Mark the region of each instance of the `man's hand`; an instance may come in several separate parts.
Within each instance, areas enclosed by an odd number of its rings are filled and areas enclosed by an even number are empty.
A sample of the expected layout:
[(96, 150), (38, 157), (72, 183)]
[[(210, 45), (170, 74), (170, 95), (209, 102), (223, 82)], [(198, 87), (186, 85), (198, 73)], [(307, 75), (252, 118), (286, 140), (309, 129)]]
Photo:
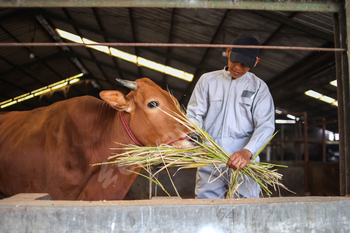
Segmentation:
[(251, 156), (252, 158), (252, 153), (248, 150), (246, 149), (242, 149), (244, 150), (238, 151), (233, 153), (227, 163), (227, 166), (234, 169), (241, 169), (247, 165), (250, 161)]

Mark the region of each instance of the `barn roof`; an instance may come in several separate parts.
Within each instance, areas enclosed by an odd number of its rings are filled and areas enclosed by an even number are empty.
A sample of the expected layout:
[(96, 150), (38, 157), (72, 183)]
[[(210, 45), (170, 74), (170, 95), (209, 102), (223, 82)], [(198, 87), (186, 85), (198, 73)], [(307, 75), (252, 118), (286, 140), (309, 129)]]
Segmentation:
[[(97, 96), (101, 90), (117, 89), (128, 92), (114, 81), (115, 78), (133, 80), (143, 77), (148, 77), (164, 88), (168, 88), (181, 103), (186, 106), (195, 84), (204, 72), (221, 69), (228, 63), (224, 53), (226, 49), (217, 47), (162, 47), (154, 45), (164, 43), (176, 43), (197, 45), (202, 44), (230, 44), (234, 38), (243, 33), (255, 36), (263, 45), (280, 47), (282, 49), (261, 49), (259, 65), (251, 70), (267, 83), (274, 98), (276, 108), (282, 111), (293, 113), (307, 112), (309, 119), (327, 119), (327, 129), (338, 133), (338, 110), (336, 106), (305, 95), (305, 91), (312, 90), (337, 100), (337, 88), (329, 83), (336, 79), (335, 51), (306, 50), (302, 48), (297, 50), (284, 47), (334, 48), (334, 24), (333, 16), (338, 7), (330, 2), (328, 9), (322, 3), (306, 12), (298, 5), (284, 9), (280, 7), (275, 10), (270, 4), (268, 9), (259, 10), (257, 5), (226, 8), (217, 6), (212, 8), (198, 7), (181, 7), (181, 3), (188, 4), (192, 1), (177, 1), (172, 5), (163, 1), (141, 1), (152, 5), (145, 7), (126, 1), (129, 5), (114, 7), (98, 5), (94, 8), (93, 1), (80, 7), (72, 1), (65, 1), (68, 5), (54, 5), (37, 0), (28, 5), (30, 1), (26, 1), (22, 8), (11, 1), (13, 5), (0, 4), (0, 43), (9, 43), (0, 47), (0, 102), (4, 102), (84, 72), (79, 82), (67, 86), (47, 95), (41, 95), (1, 109), (0, 111), (27, 110), (48, 105), (57, 101), (83, 95)], [(91, 48), (82, 46), (22, 46), (14, 46), (14, 43), (43, 43), (72, 42), (59, 36), (56, 28), (96, 42), (121, 43), (152, 43), (153, 46), (111, 46), (114, 48), (194, 75), (191, 82), (157, 71)]]

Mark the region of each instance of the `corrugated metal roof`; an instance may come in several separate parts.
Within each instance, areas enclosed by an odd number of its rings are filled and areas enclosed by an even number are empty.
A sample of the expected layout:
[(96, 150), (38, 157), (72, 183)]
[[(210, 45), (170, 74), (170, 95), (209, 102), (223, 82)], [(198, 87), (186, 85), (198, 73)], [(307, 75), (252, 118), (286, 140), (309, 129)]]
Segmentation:
[[(251, 34), (258, 38), (261, 44), (277, 46), (332, 47), (333, 32), (333, 13), (309, 12), (279, 12), (217, 9), (147, 8), (17, 8), (7, 9), (3, 8), (0, 12), (1, 25), (0, 30), (0, 42), (57, 42), (35, 16), (41, 15), (53, 29), (58, 28), (98, 42), (137, 42), (160, 43), (229, 44), (241, 33)], [(133, 80), (142, 77), (149, 77), (164, 88), (168, 87), (185, 106), (194, 85), (186, 81), (134, 64), (88, 48), (71, 46), (67, 52), (60, 47), (1, 47), (0, 60), (0, 102), (80, 73), (81, 69), (71, 60), (76, 59), (90, 72), (87, 79), (96, 81), (102, 89), (123, 89), (114, 82), (114, 77)], [(269, 85), (276, 102), (276, 107), (291, 112), (300, 112), (307, 111), (310, 118), (322, 116), (328, 119), (337, 119), (337, 108), (305, 96), (304, 91), (311, 87), (332, 97), (336, 98), (336, 88), (328, 84), (335, 74), (334, 65), (334, 56), (329, 56), (329, 52), (319, 52), (296, 50), (262, 50), (258, 66), (252, 70)], [(118, 47), (117, 49), (194, 74), (195, 83), (203, 72), (224, 68), (227, 63), (224, 48), (146, 47)], [(68, 92), (53, 94), (49, 97), (38, 98), (8, 107), (3, 110), (25, 110), (49, 104), (62, 99), (87, 94), (97, 96), (99, 91), (89, 82), (82, 82), (71, 87)], [(36, 56), (31, 58), (31, 52)], [(314, 28), (311, 32), (308, 28)]]

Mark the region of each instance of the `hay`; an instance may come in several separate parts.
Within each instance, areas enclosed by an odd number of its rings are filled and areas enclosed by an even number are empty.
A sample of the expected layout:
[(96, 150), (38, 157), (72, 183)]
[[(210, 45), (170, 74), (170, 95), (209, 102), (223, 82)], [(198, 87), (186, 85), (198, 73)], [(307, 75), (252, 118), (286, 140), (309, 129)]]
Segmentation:
[[(219, 167), (225, 166), (230, 157), (211, 137), (204, 129), (200, 128), (193, 122), (186, 117), (183, 113), (179, 114), (172, 111), (168, 111), (160, 110), (164, 113), (176, 120), (187, 128), (196, 132), (202, 140), (198, 145), (190, 148), (184, 148), (180, 149), (169, 145), (160, 145), (157, 147), (143, 147), (132, 145), (127, 145), (116, 143), (123, 147), (124, 152), (110, 157), (108, 162), (96, 164), (93, 165), (111, 164), (115, 164), (119, 166), (124, 165), (136, 165), (141, 167), (149, 173), (150, 177), (144, 176), (159, 186), (169, 195), (160, 182), (157, 180), (156, 175), (163, 170), (167, 171), (174, 188), (178, 196), (179, 195), (167, 169), (169, 167), (179, 167), (178, 170), (188, 168), (195, 168), (209, 166), (214, 166), (215, 170), (219, 172), (219, 176), (214, 179), (222, 177), (230, 169), (226, 168), (225, 172), (220, 172)], [(229, 182), (229, 187), (226, 193), (226, 198), (228, 199), (238, 195), (238, 188), (242, 183), (243, 176), (248, 176), (260, 185), (260, 194), (270, 196), (272, 193), (269, 188), (270, 187), (277, 191), (281, 188), (292, 192), (281, 183), (282, 177), (274, 167), (286, 167), (286, 166), (260, 162), (254, 162), (255, 159), (261, 152), (277, 132), (265, 143), (265, 144), (245, 167), (241, 169), (234, 170), (230, 173)], [(153, 174), (151, 167), (160, 165), (162, 167)], [(212, 182), (215, 180), (210, 180), (207, 182)]]

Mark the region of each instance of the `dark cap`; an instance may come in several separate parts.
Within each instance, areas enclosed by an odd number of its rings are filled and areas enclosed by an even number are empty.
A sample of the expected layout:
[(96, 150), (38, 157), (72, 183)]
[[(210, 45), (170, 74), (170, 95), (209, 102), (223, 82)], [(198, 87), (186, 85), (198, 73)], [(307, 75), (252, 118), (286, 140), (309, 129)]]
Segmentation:
[[(230, 61), (235, 62), (239, 62), (244, 64), (250, 68), (253, 68), (259, 55), (260, 49), (237, 48), (236, 48), (231, 48), (230, 59)], [(250, 35), (247, 35), (243, 34), (239, 36), (238, 36), (233, 43), (233, 45), (259, 45), (259, 41), (254, 37)]]

